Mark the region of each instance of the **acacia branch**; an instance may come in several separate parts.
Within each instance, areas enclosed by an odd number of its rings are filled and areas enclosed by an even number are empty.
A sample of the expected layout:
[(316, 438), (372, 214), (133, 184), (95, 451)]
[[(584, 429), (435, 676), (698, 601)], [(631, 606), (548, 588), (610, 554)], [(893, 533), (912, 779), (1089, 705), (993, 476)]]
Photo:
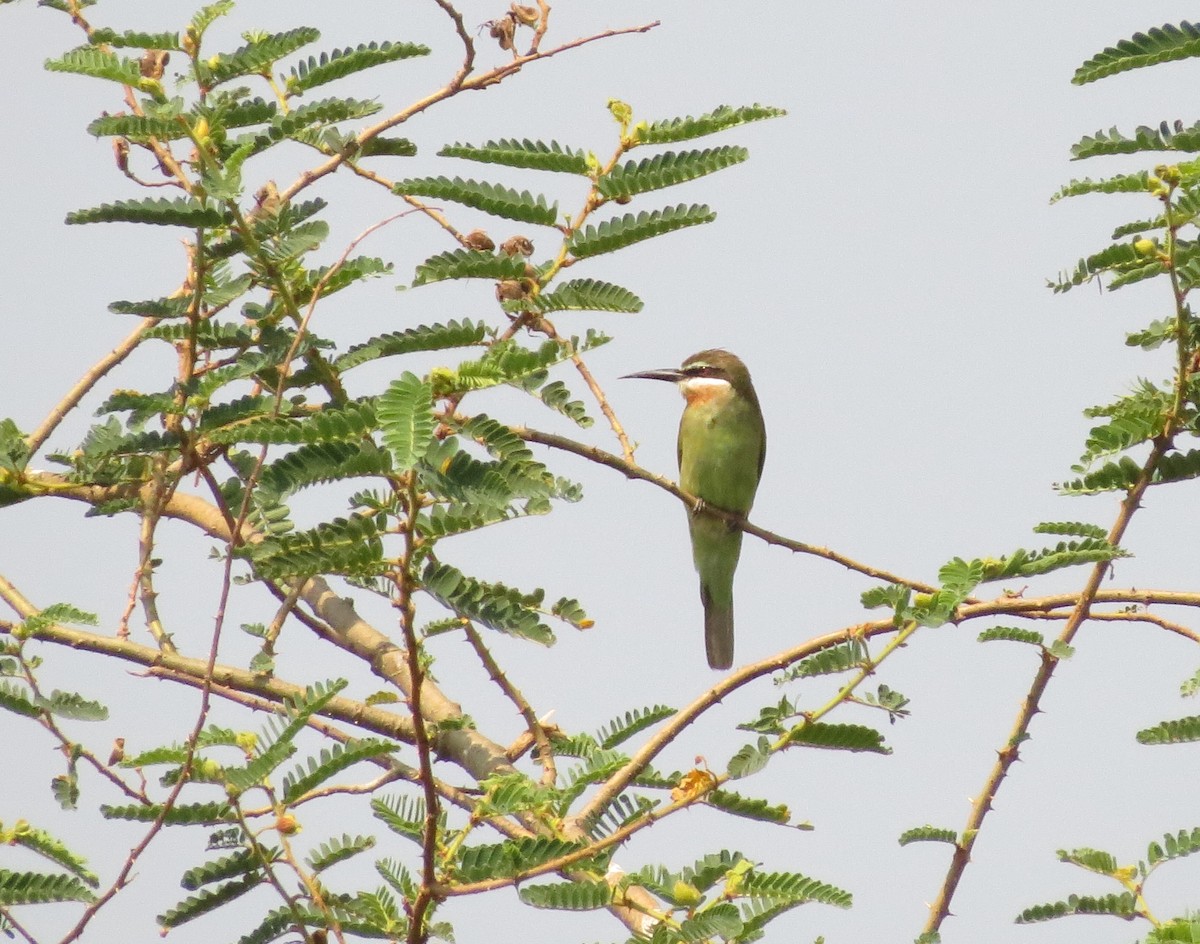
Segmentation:
[[(1048, 648), (1042, 648), (1040, 665), (1019, 710), (1008, 738), (1000, 750), (979, 794), (973, 802), (969, 815), (956, 843), (949, 867), (938, 894), (929, 908), (929, 916), (922, 933), (933, 936), (950, 914), (951, 903), (995, 796), (1013, 764), (1019, 759), (1020, 746), (1026, 741), (1033, 718), (1040, 710), (1040, 702), (1061, 659)], [(1115, 547), (1119, 544), (1151, 481), (1161, 459), (1171, 446), (1169, 438), (1161, 437), (1155, 441), (1136, 483), (1128, 492), (1122, 502), (1116, 519), (1107, 537), (1107, 542)], [(1057, 639), (1064, 645), (1069, 645), (1088, 616), (1110, 564), (1107, 560), (1095, 564), (1083, 589), (1077, 597), (1072, 611)]]
[[(692, 510), (700, 503), (698, 498), (686, 492), (668, 478), (655, 474), (632, 462), (597, 447), (575, 441), (570, 438), (522, 426), (511, 426), (511, 431), (522, 439), (574, 454), (622, 473), (628, 478), (648, 482), (670, 493)], [(704, 513), (713, 515), (769, 544), (828, 560), (870, 577), (905, 586), (919, 592), (934, 593), (938, 588), (929, 584), (909, 579), (857, 561), (830, 549), (791, 539), (757, 526), (737, 514), (705, 504), (703, 508)]]

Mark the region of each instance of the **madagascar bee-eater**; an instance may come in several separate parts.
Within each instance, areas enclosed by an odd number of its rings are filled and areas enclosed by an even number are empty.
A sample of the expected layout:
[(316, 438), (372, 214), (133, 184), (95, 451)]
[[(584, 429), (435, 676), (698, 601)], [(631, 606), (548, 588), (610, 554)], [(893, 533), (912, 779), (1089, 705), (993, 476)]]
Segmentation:
[[(718, 348), (691, 355), (679, 369), (662, 369), (631, 374), (626, 377), (676, 382), (686, 402), (679, 428), (677, 454), (681, 488), (701, 502), (744, 517), (751, 510), (765, 460), (766, 438), (764, 421), (748, 369), (738, 357)], [(708, 663), (713, 669), (727, 669), (732, 665), (734, 645), (733, 583), (742, 543), (743, 530), (698, 508), (692, 510), (689, 521), (694, 563), (700, 578), (700, 594), (705, 614), (705, 639)]]

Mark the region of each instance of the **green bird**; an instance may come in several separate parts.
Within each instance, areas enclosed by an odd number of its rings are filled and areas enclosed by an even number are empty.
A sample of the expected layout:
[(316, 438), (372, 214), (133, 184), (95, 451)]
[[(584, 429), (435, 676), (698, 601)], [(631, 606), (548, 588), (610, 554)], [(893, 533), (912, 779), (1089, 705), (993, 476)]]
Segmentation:
[[(679, 428), (677, 453), (681, 488), (703, 503), (744, 517), (750, 512), (763, 468), (766, 449), (766, 433), (762, 414), (748, 369), (739, 358), (723, 349), (709, 349), (690, 356), (679, 369), (650, 370), (625, 376), (675, 382), (686, 401)], [(705, 639), (708, 664), (715, 669), (728, 669), (732, 665), (734, 648), (733, 583), (742, 543), (742, 530), (713, 515), (702, 514), (702, 506), (694, 509), (689, 519), (694, 563), (700, 578), (700, 594), (705, 613)]]

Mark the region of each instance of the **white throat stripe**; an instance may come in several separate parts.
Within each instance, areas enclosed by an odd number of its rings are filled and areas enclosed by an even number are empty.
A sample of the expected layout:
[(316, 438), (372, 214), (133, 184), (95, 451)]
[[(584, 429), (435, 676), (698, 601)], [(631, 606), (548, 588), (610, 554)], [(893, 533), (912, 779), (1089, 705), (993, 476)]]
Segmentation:
[(709, 377), (691, 377), (680, 381), (680, 385), (686, 389), (696, 390), (707, 389), (727, 389), (732, 385), (726, 380), (721, 378)]

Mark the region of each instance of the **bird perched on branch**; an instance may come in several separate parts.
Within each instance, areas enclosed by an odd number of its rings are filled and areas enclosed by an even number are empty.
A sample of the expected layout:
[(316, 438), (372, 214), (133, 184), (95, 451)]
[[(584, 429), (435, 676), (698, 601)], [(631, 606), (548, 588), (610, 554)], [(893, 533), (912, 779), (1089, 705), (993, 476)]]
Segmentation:
[(733, 583), (742, 543), (742, 529), (702, 509), (707, 505), (745, 517), (751, 510), (765, 460), (766, 438), (764, 421), (748, 369), (738, 357), (718, 348), (691, 355), (679, 369), (654, 370), (625, 375), (629, 377), (676, 382), (686, 402), (679, 427), (678, 456), (681, 489), (700, 500), (689, 520), (695, 567), (700, 577), (700, 592), (705, 614), (705, 639), (708, 662), (713, 669), (727, 669), (732, 665), (734, 645), (733, 604)]

